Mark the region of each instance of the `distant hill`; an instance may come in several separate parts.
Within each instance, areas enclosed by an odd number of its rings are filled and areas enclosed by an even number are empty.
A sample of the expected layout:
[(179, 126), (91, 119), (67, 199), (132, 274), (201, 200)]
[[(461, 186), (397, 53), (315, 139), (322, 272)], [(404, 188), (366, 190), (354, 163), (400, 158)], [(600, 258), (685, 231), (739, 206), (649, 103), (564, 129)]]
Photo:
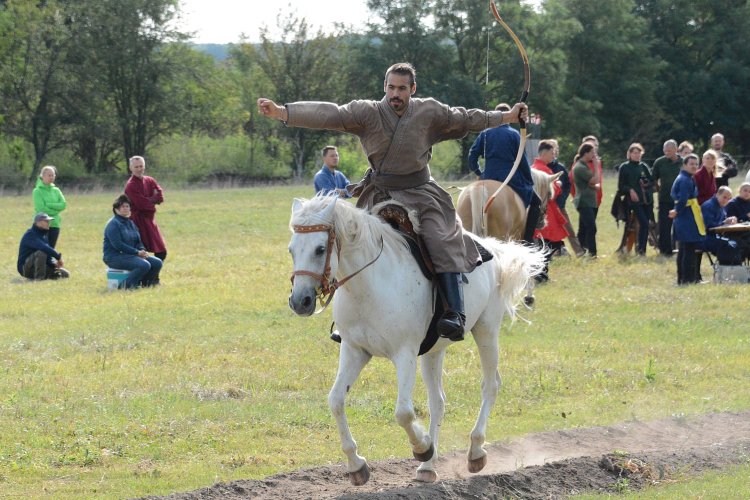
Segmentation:
[(220, 44), (207, 43), (203, 44), (192, 44), (195, 50), (201, 51), (207, 53), (211, 55), (215, 58), (217, 62), (223, 61), (225, 59), (229, 56), (229, 50), (232, 44)]

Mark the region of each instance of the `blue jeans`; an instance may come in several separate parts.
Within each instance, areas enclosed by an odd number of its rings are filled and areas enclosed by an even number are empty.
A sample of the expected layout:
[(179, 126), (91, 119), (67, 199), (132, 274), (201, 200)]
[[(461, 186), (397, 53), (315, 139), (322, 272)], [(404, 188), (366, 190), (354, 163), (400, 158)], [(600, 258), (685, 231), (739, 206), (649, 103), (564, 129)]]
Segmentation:
[(127, 255), (123, 255), (104, 262), (111, 268), (131, 271), (128, 277), (120, 287), (128, 289), (136, 288), (140, 283), (144, 286), (149, 286), (158, 282), (159, 277), (159, 273), (162, 267), (162, 261), (156, 257), (148, 256), (146, 260), (137, 256)]

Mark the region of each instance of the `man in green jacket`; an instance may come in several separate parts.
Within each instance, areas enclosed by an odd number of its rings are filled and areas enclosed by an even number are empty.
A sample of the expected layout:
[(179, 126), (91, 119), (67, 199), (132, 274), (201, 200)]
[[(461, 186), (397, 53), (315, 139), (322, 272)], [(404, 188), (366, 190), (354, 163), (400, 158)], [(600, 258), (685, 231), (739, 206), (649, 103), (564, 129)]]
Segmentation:
[(67, 206), (66, 201), (60, 189), (55, 186), (54, 181), (56, 177), (56, 168), (53, 166), (46, 166), (41, 169), (40, 175), (32, 194), (33, 198), (35, 213), (45, 213), (52, 217), (49, 228), (48, 239), (49, 246), (55, 249), (60, 232), (60, 223), (61, 219), (60, 214)]
[(658, 211), (659, 243), (659, 250), (662, 255), (671, 257), (675, 248), (672, 235), (673, 229), (673, 222), (668, 214), (674, 207), (674, 202), (671, 197), (671, 189), (682, 167), (682, 160), (677, 153), (677, 141), (670, 139), (663, 144), (664, 155), (653, 162), (651, 171), (654, 181), (654, 188), (658, 195), (659, 206)]

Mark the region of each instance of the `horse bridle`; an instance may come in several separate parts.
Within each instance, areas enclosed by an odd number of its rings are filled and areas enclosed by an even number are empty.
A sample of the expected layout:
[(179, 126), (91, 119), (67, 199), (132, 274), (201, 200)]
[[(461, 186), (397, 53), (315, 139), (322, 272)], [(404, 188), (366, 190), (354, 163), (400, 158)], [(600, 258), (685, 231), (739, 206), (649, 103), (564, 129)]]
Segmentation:
[[(381, 256), (383, 249), (383, 240), (381, 236), (381, 249), (377, 256), (367, 264), (355, 272), (338, 282), (335, 277), (331, 277), (331, 268), (330, 264), (333, 248), (336, 243), (336, 236), (334, 227), (330, 225), (320, 224), (307, 226), (299, 225), (293, 225), (294, 233), (305, 233), (322, 232), (326, 231), (329, 233), (327, 253), (323, 275), (304, 270), (293, 271), (290, 278), (293, 286), (295, 276), (300, 275), (307, 275), (321, 282), (322, 287), (316, 298), (320, 301), (321, 309), (314, 313), (319, 314), (327, 308), (331, 301), (336, 290), (342, 286), (349, 280), (374, 263)], [(337, 262), (340, 257), (340, 246), (336, 244), (337, 252)], [(323, 301), (327, 295), (329, 299)]]

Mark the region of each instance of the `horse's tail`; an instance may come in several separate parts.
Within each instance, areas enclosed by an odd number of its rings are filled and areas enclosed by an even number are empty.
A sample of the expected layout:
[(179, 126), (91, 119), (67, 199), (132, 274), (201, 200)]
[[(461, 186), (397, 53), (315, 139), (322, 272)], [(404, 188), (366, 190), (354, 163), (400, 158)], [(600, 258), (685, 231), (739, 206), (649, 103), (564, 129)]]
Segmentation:
[(493, 238), (486, 238), (481, 241), (482, 245), (490, 249), (494, 255), (496, 278), (503, 304), (507, 314), (514, 318), (516, 314), (516, 308), (523, 295), (530, 280), (543, 272), (545, 264), (544, 250), (530, 248), (519, 243), (511, 242), (502, 242)]
[(487, 229), (484, 223), (484, 206), (489, 196), (483, 184), (477, 184), (469, 191), (471, 205), (472, 219), (472, 226), (471, 231), (474, 235), (481, 236), (487, 236)]

